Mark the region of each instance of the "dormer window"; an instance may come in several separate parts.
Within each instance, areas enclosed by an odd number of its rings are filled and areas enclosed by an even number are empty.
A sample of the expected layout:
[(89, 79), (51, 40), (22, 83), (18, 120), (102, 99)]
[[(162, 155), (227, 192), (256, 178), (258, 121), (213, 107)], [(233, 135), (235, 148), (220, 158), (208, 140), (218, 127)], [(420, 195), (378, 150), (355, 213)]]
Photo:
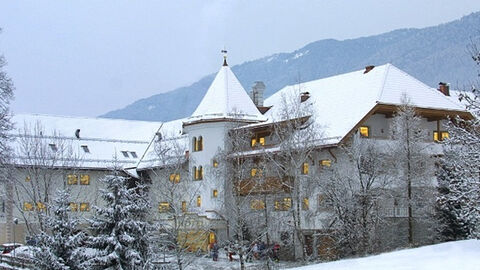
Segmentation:
[(127, 151), (121, 151), (121, 152), (125, 158), (129, 158), (129, 155)]
[(87, 145), (81, 145), (82, 150), (86, 153), (90, 153), (90, 151)]
[(58, 152), (58, 149), (56, 145), (57, 144), (52, 144), (54, 143), (50, 144), (49, 145), (52, 151), (56, 152), (57, 150)]
[(131, 151), (130, 154), (133, 158), (137, 158), (138, 157), (136, 153), (137, 152)]

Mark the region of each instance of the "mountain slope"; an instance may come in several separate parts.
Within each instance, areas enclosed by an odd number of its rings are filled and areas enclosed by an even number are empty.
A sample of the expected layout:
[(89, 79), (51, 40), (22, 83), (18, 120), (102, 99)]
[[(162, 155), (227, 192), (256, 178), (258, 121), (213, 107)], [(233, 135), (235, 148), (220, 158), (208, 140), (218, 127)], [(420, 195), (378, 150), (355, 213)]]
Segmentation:
[[(467, 47), (471, 40), (478, 41), (480, 37), (480, 11), (464, 17), (459, 20), (437, 26), (419, 29), (402, 29), (374, 36), (339, 41), (331, 39), (322, 40), (311, 43), (300, 49), (290, 53), (282, 53), (269, 56), (232, 67), (239, 80), (248, 92), (253, 82), (259, 80), (264, 81), (267, 87), (265, 95), (269, 96), (286, 85), (330, 76), (364, 68), (367, 65), (379, 65), (389, 62), (431, 86), (436, 87), (439, 81), (450, 82), (453, 87), (462, 87), (469, 84), (476, 76), (475, 66), (469, 55)], [(213, 73), (191, 85), (139, 100), (121, 109), (106, 113), (101, 117), (158, 121), (166, 121), (189, 116), (196, 108), (214, 77)]]

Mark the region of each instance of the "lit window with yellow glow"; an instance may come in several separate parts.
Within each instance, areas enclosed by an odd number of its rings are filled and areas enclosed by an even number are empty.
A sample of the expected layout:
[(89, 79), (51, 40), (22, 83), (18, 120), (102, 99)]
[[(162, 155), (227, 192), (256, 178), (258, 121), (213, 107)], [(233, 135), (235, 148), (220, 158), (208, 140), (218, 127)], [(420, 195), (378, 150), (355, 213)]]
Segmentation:
[(88, 203), (80, 203), (80, 211), (82, 212), (86, 212), (90, 211), (90, 204)]
[(307, 175), (309, 172), (309, 164), (306, 162), (304, 162), (302, 166), (302, 174)]
[(23, 206), (23, 210), (26, 211), (32, 211), (33, 209), (33, 204), (29, 202), (24, 202)]
[(30, 182), (31, 181), (31, 177), (30, 176), (26, 176), (25, 181), (26, 182)]
[(218, 167), (218, 162), (215, 160), (213, 160), (213, 167), (216, 168)]
[(75, 212), (79, 211), (78, 210), (78, 204), (73, 202), (71, 202), (70, 204), (69, 202), (70, 211)]
[(259, 140), (259, 144), (263, 146), (265, 145), (265, 137), (260, 137)]
[(360, 135), (363, 137), (370, 137), (369, 127), (367, 126), (361, 126), (359, 129)]
[(291, 203), (291, 198), (287, 197), (288, 198), (283, 198), (283, 200), (275, 200), (274, 202), (274, 206), (275, 210), (280, 211), (286, 211), (290, 209), (292, 204)]
[(252, 147), (256, 146), (257, 142), (257, 139), (256, 138), (252, 138), (251, 141), (251, 147)]
[(187, 210), (187, 202), (186, 201), (182, 201), (181, 205), (182, 211), (182, 212), (186, 212)]
[(166, 212), (170, 210), (170, 204), (167, 202), (160, 202), (159, 205), (158, 210), (159, 208), (159, 212)]
[(77, 175), (76, 175), (71, 174), (67, 175), (67, 184), (70, 185), (77, 185), (78, 183), (78, 179)]
[(433, 134), (433, 140), (436, 141), (443, 141), (444, 139), (448, 139), (449, 137), (449, 133), (445, 131), (434, 131)]
[(309, 210), (309, 199), (307, 198), (303, 198), (302, 205), (302, 210)]
[(171, 175), (170, 173), (169, 180), (174, 183), (179, 183), (180, 181), (180, 174), (178, 173), (172, 173)]
[(202, 180), (203, 178), (203, 170), (202, 166), (197, 167), (195, 166), (193, 167), (194, 175), (194, 180)]
[(331, 165), (331, 160), (327, 159), (322, 160), (320, 161), (320, 165), (323, 167), (330, 167)]
[(212, 196), (215, 198), (219, 197), (218, 196), (218, 190), (216, 189), (215, 188), (212, 192)]
[(251, 177), (252, 177), (256, 176), (257, 172), (257, 169), (256, 168), (252, 168), (251, 171)]
[(252, 210), (260, 210), (265, 209), (265, 201), (260, 199), (253, 199), (252, 201), (251, 199), (250, 206)]
[(90, 183), (90, 175), (81, 175), (80, 178), (80, 185), (89, 185)]
[(200, 135), (197, 141), (197, 151), (202, 151), (203, 149), (203, 137), (201, 136)]
[(46, 209), (46, 208), (45, 204), (41, 202), (37, 202), (36, 205), (37, 212), (38, 211), (45, 211)]
[(201, 201), (201, 196), (197, 196), (197, 202), (196, 200), (197, 204), (197, 207), (201, 207), (202, 199)]

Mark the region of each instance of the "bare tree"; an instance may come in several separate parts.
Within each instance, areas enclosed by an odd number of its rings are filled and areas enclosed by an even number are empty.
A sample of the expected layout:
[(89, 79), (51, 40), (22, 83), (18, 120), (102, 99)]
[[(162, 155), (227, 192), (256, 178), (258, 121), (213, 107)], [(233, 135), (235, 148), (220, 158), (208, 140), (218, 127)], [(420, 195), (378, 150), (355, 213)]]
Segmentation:
[(434, 164), (435, 160), (432, 158), (431, 149), (432, 144), (428, 143), (428, 139), (426, 131), (422, 126), (422, 119), (411, 105), (406, 97), (404, 97), (401, 105), (393, 119), (391, 127), (393, 142), (392, 153), (394, 157), (398, 179), (402, 179), (398, 183), (399, 192), (398, 195), (402, 201), (406, 204), (407, 211), (408, 243), (411, 246), (415, 244), (415, 222), (420, 223), (428, 222), (433, 227), (433, 210), (435, 194), (435, 186)]
[(163, 254), (166, 261), (166, 256), (173, 257), (175, 262), (179, 269), (185, 269), (195, 261), (195, 256), (191, 255), (200, 247), (196, 245), (202, 239), (204, 239), (207, 228), (203, 225), (198, 223), (195, 218), (195, 210), (201, 203), (199, 196), (199, 191), (202, 185), (202, 181), (198, 181), (192, 182), (188, 166), (189, 157), (187, 143), (189, 137), (183, 136), (163, 136), (167, 138), (159, 138), (154, 144), (154, 152), (155, 166), (147, 171), (152, 182), (151, 187), (151, 197), (155, 206), (152, 215), (158, 225), (159, 231), (158, 244), (160, 248), (159, 252)]
[(283, 201), (276, 201), (276, 210), (288, 210), (291, 220), (291, 230), (294, 241), (295, 254), (305, 261), (307, 253), (304, 236), (302, 232), (304, 216), (307, 212), (303, 211), (305, 201), (311, 194), (313, 182), (308, 180), (311, 176), (308, 169), (314, 165), (314, 151), (320, 147), (323, 141), (323, 128), (318, 125), (315, 121), (315, 116), (314, 105), (307, 92), (301, 92), (302, 88), (300, 85), (299, 88), (288, 94), (283, 94), (282, 96), (280, 108), (274, 116), (270, 138), (275, 145), (275, 149), (265, 148), (264, 154), (276, 175), (280, 179), (282, 179), (282, 185), (286, 187), (289, 198), (283, 198)]
[[(0, 154), (0, 165), (5, 165), (10, 153), (9, 144), (9, 136), (8, 132), (12, 129), (12, 126), (10, 112), (10, 103), (13, 98), (14, 85), (11, 79), (3, 69), (6, 64), (5, 58), (0, 54)], [(5, 178), (2, 177), (0, 180)], [(1, 34), (1, 27), (0, 32)]]
[(390, 168), (389, 161), (386, 157), (385, 148), (372, 139), (364, 139), (355, 134), (349, 143), (341, 147), (342, 153), (341, 160), (328, 169), (324, 169), (318, 180), (319, 188), (324, 197), (324, 208), (331, 212), (333, 221), (331, 225), (333, 237), (336, 241), (336, 250), (340, 251), (342, 256), (357, 255), (364, 255), (375, 251), (379, 243), (380, 228), (387, 223), (384, 215), (381, 203), (383, 199), (389, 197), (389, 190), (392, 178), (389, 174)]
[(81, 158), (74, 149), (69, 139), (62, 137), (58, 132), (53, 131), (51, 135), (47, 135), (41, 124), (38, 122), (31, 126), (25, 123), (24, 127), (20, 129), (18, 134), (13, 135), (14, 141), (14, 155), (12, 156), (11, 175), (9, 183), (12, 194), (11, 198), (15, 207), (22, 217), (26, 225), (29, 234), (34, 235), (40, 231), (46, 231), (45, 222), (45, 217), (50, 215), (50, 211), (48, 206), (52, 199), (51, 197), (58, 188), (65, 188), (68, 182), (67, 175), (76, 175), (76, 172), (81, 164)]
[[(232, 127), (228, 134), (225, 144), (225, 148), (218, 151), (215, 160), (220, 162), (217, 167), (212, 168), (212, 174), (218, 179), (223, 179), (224, 185), (223, 193), (224, 197), (222, 214), (228, 222), (229, 237), (230, 241), (227, 243), (227, 249), (239, 256), (240, 269), (246, 269), (246, 264), (247, 258), (253, 258), (253, 251), (251, 248), (255, 242), (267, 240), (267, 248), (269, 244), (268, 226), (269, 222), (269, 209), (266, 200), (267, 193), (271, 192), (271, 187), (268, 178), (265, 173), (265, 165), (263, 155), (258, 153), (252, 155), (250, 146), (252, 137), (254, 134), (250, 129), (237, 126)], [(270, 269), (271, 265), (267, 257), (265, 268)]]

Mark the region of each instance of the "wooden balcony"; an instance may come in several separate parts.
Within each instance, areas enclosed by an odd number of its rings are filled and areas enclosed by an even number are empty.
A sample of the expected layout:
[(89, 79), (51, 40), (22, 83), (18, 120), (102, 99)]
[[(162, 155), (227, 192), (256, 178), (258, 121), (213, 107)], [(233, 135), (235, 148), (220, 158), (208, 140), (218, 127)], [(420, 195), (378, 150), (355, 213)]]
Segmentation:
[(268, 194), (289, 193), (293, 184), (293, 179), (290, 177), (278, 178), (280, 177), (252, 177), (235, 183), (235, 188), (237, 195), (242, 196), (253, 195)]

